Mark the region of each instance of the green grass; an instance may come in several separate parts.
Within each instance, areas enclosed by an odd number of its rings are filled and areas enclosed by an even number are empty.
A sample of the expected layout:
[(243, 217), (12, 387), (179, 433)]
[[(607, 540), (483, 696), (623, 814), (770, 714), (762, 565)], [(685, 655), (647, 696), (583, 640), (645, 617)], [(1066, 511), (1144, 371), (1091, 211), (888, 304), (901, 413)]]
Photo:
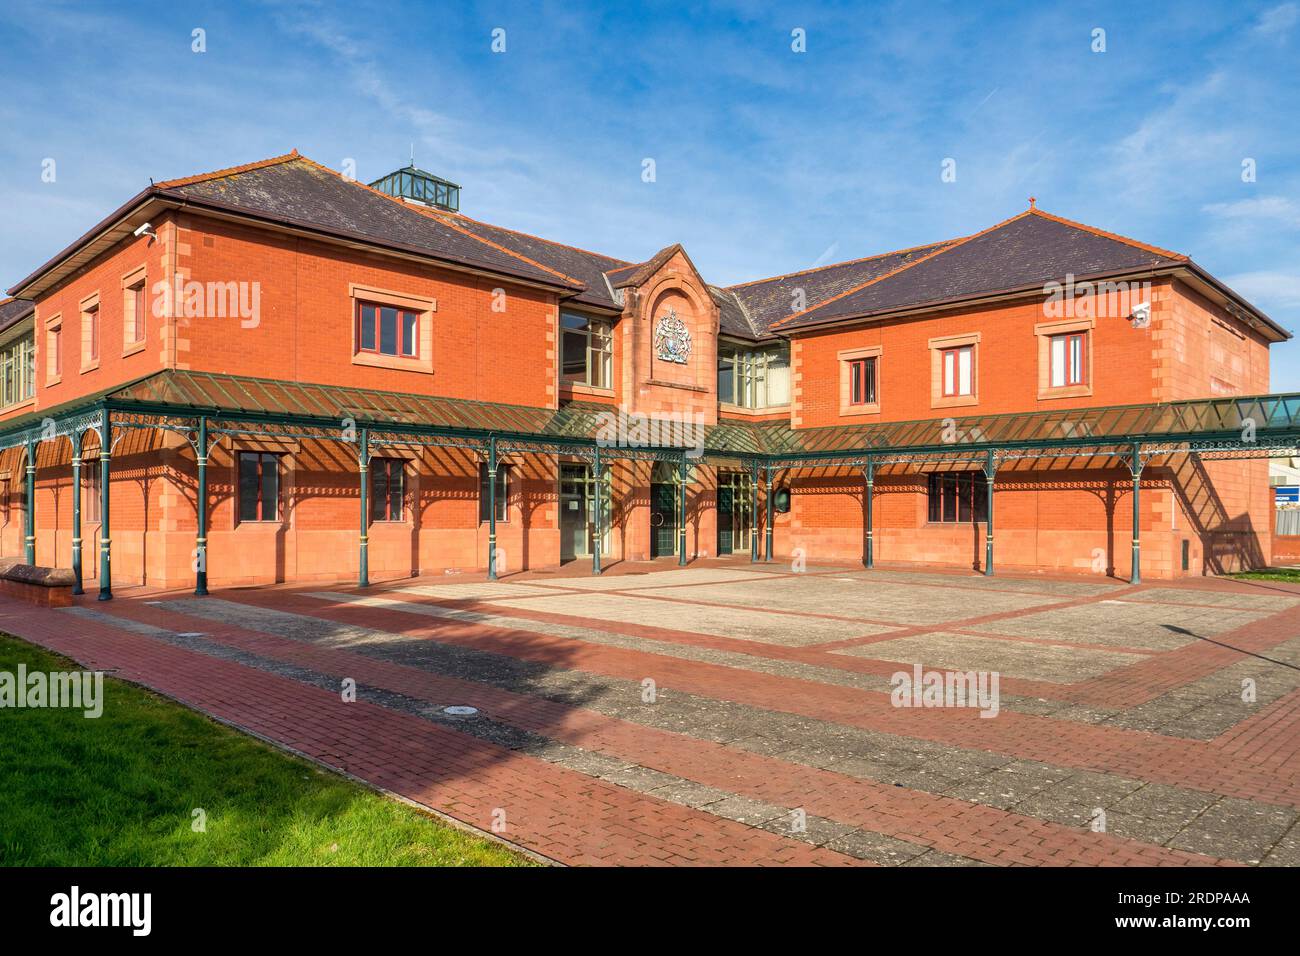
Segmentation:
[(1227, 576), (1235, 579), (1246, 580), (1253, 580), (1276, 581), (1300, 584), (1300, 568), (1269, 568), (1256, 571), (1235, 573)]
[[(415, 865), (430, 866), (529, 865), (529, 860), (492, 842), (468, 834), (137, 687), (105, 677), (103, 715), (92, 720), (71, 709), (0, 709), (0, 865), (113, 865), (136, 866), (209, 865)], [(74, 664), (7, 635), (0, 635), (0, 671), (15, 672), (20, 661), (31, 671), (77, 670)], [(192, 812), (198, 807), (206, 812), (206, 832), (194, 832)]]

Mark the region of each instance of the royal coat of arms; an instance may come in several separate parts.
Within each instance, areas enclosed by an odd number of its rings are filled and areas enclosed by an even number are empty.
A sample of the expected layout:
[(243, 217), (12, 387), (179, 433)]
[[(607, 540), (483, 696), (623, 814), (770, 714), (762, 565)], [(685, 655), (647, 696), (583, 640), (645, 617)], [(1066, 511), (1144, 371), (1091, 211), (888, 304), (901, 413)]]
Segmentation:
[(666, 313), (658, 320), (655, 331), (655, 347), (657, 356), (661, 360), (678, 364), (688, 364), (692, 343), (691, 335), (685, 324), (677, 315), (674, 308), (670, 307)]

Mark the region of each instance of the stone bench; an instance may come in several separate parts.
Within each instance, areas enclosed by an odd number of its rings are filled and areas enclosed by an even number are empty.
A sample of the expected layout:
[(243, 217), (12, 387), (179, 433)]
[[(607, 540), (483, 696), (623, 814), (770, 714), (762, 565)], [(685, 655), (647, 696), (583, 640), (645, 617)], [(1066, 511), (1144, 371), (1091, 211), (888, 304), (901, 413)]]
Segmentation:
[(25, 564), (13, 558), (0, 559), (0, 594), (43, 607), (66, 607), (72, 604), (73, 573), (71, 569), (43, 567)]

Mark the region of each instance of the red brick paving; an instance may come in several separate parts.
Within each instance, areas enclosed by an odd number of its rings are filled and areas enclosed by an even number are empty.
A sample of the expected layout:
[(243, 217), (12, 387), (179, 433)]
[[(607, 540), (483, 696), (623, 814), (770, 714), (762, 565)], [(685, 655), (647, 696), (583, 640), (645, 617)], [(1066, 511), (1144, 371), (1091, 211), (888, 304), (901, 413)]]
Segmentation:
[(787, 808), (801, 807), (810, 814), (979, 861), (996, 864), (1059, 865), (1102, 859), (1117, 865), (1204, 865), (1222, 862), (1209, 857), (1069, 827), (952, 798), (877, 783), (728, 748), (722, 745), (605, 716), (596, 712), (380, 660), (359, 653), (315, 647), (290, 639), (128, 602), (117, 602), (107, 610), (119, 616), (171, 630), (202, 629), (205, 637), (255, 654), (333, 675), (353, 677), (359, 685), (384, 689), (427, 701), (470, 700), (494, 718), (544, 736), (733, 793)]
[[(1147, 781), (1183, 786), (1234, 797), (1300, 807), (1300, 775), (1287, 769), (1265, 776), (1257, 765), (1210, 742), (1190, 740), (1108, 726), (1082, 724), (1004, 710), (993, 720), (982, 719), (971, 709), (907, 709), (892, 707), (888, 694), (824, 684), (613, 647), (578, 642), (527, 631), (525, 624), (517, 631), (444, 620), (435, 622), (397, 610), (351, 605), (333, 605), (292, 592), (239, 591), (226, 596), (245, 603), (501, 653), (547, 665), (584, 670), (635, 682), (652, 675), (661, 689), (672, 689), (939, 743), (1012, 755), (1066, 767), (1118, 774)], [(481, 608), (502, 615), (502, 608), (486, 605)], [(1255, 624), (1272, 623), (1279, 615)]]
[(489, 830), (497, 807), (506, 811), (507, 838), (554, 860), (572, 864), (635, 864), (859, 865), (860, 860), (634, 792), (365, 702), (344, 703), (339, 695), (252, 668), (197, 653), (94, 622), (39, 612), (0, 598), (0, 627), (95, 669), (116, 671), (115, 676), (142, 684), (179, 701), (477, 827)]

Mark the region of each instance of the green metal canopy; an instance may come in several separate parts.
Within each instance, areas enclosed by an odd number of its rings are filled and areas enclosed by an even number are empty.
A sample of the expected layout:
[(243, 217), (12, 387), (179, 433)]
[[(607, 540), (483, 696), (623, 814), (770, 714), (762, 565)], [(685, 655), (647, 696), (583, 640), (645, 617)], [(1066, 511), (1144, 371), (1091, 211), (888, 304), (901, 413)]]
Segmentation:
[(607, 457), (672, 457), (702, 445), (704, 457), (738, 459), (769, 468), (859, 462), (866, 456), (877, 462), (969, 455), (991, 450), (1006, 458), (1094, 453), (1106, 456), (1140, 443), (1151, 453), (1180, 451), (1278, 453), (1300, 443), (1300, 393), (1256, 396), (795, 429), (786, 422), (724, 421), (699, 429), (668, 420), (624, 415), (609, 405), (576, 401), (556, 409), (182, 370), (166, 370), (49, 410), (20, 416), (0, 427), (0, 449), (43, 439), (81, 421), (106, 409), (124, 426), (190, 425), (206, 417), (216, 430), (273, 432), (292, 429), (305, 437), (338, 438), (344, 424), (369, 428), (379, 440), (478, 445), (490, 438), (520, 451), (589, 451), (599, 447)]

